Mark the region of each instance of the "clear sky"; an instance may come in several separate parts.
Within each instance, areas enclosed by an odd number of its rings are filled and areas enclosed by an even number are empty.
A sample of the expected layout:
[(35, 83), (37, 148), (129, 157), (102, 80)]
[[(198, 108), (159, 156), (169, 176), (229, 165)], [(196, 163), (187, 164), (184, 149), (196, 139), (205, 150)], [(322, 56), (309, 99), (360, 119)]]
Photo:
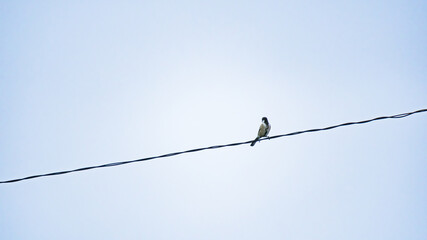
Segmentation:
[[(0, 180), (146, 157), (194, 148), (255, 139), (262, 116), (268, 117), (272, 125), (270, 135), (274, 135), (427, 108), (427, 2), (407, 0), (383, 1), (21, 1), (0, 2)], [(398, 239), (427, 239), (427, 113), (421, 113), (410, 117), (261, 142), (252, 148), (248, 145), (205, 151), (139, 163), (0, 185), (0, 239), (40, 240), (61, 239)]]

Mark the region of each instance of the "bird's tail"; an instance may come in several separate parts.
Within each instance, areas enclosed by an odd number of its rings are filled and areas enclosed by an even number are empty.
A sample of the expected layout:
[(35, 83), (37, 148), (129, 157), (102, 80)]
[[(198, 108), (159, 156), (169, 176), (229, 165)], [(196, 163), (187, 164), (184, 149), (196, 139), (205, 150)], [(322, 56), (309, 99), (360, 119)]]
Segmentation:
[(255, 139), (255, 140), (251, 142), (251, 145), (249, 146), (254, 146), (256, 143), (260, 138), (258, 137), (256, 138)]

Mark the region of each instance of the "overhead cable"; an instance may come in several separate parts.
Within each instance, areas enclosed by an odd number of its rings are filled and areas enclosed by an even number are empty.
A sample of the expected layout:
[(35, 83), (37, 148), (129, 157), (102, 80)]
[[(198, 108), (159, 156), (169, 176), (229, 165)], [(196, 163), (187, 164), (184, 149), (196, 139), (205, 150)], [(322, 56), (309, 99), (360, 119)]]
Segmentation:
[[(133, 160), (124, 161), (116, 162), (93, 166), (79, 168), (72, 170), (68, 170), (49, 173), (43, 174), (34, 175), (21, 178), (12, 179), (10, 180), (0, 181), (0, 184), (17, 182), (36, 178), (66, 174), (74, 172), (79, 172), (99, 168), (111, 167), (133, 163), (162, 158), (174, 156), (182, 154), (195, 152), (212, 149), (217, 149), (227, 147), (237, 146), (251, 143), (253, 140), (241, 142), (199, 148), (183, 151), (171, 153), (155, 156)], [(322, 128), (318, 128), (300, 131), (283, 134), (279, 135), (271, 136), (267, 138), (259, 139), (262, 141), (268, 139), (273, 139), (277, 138), (286, 137), (307, 133), (330, 130), (336, 128), (346, 126), (369, 123), (370, 122), (387, 119), (392, 119), (403, 118), (415, 114), (427, 111), (427, 109), (421, 109), (416, 111), (405, 113), (389, 116), (384, 116), (362, 121), (353, 122), (349, 122), (345, 123)]]

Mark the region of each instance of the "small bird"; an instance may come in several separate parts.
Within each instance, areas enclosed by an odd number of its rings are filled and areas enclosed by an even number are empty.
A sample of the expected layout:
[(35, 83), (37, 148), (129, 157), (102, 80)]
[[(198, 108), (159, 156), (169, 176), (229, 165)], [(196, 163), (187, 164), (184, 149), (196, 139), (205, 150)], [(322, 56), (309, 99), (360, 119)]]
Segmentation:
[(271, 125), (269, 123), (267, 118), (265, 117), (262, 118), (262, 123), (259, 128), (258, 135), (255, 139), (251, 144), (250, 146), (254, 146), (258, 140), (262, 137), (267, 137), (271, 128)]

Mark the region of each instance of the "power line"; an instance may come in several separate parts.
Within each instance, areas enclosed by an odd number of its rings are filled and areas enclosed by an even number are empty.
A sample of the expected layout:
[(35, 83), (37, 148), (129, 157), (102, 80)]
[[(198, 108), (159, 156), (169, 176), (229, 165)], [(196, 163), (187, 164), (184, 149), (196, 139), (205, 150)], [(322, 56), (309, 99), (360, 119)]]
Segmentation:
[[(0, 181), (0, 184), (10, 183), (42, 177), (53, 176), (65, 174), (75, 172), (84, 171), (97, 168), (111, 167), (128, 164), (132, 163), (145, 161), (154, 159), (161, 158), (169, 157), (186, 153), (196, 152), (211, 149), (215, 149), (235, 146), (252, 143), (253, 139), (248, 141), (240, 142), (228, 144), (212, 146), (171, 153), (150, 157), (133, 160), (116, 162), (110, 163), (94, 166), (85, 167), (76, 169), (49, 173), (36, 175), (4, 181)], [(284, 134), (272, 136), (268, 138), (261, 139), (261, 141), (268, 139), (273, 139), (277, 138), (290, 136), (313, 132), (324, 131), (329, 130), (340, 127), (352, 125), (363, 124), (379, 120), (390, 119), (403, 118), (417, 113), (426, 112), (427, 109), (421, 109), (416, 111), (389, 116), (385, 116), (374, 118), (369, 120), (365, 120), (356, 122), (349, 122), (337, 125), (327, 127), (323, 128), (312, 129), (300, 131)]]

